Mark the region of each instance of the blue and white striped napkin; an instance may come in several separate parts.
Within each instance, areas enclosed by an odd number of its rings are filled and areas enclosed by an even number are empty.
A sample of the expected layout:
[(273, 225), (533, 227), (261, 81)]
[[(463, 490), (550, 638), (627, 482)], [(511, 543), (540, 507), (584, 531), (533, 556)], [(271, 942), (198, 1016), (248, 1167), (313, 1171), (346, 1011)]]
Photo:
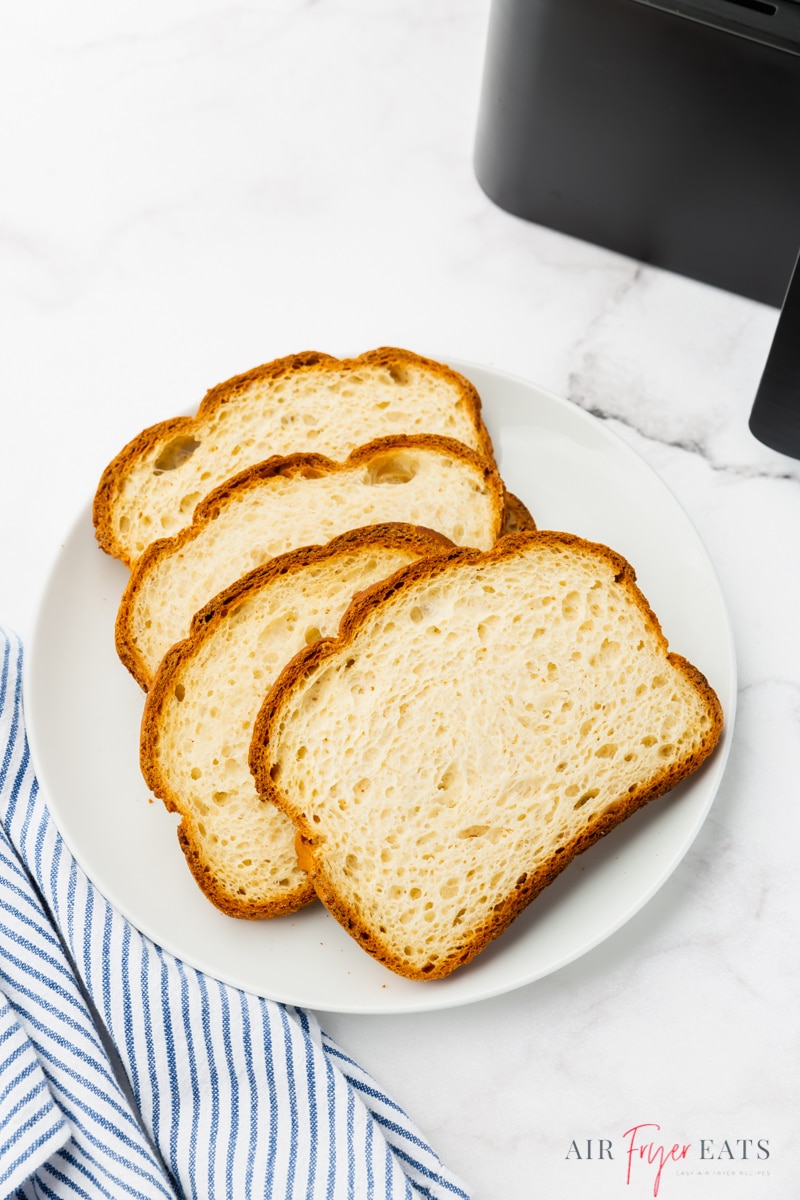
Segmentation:
[(22, 713), (20, 641), (0, 630), (0, 1198), (195, 1198), (199, 1200), (340, 1200), (407, 1200), (468, 1198), (463, 1185), (446, 1169), (402, 1110), (320, 1029), (313, 1014), (246, 994), (191, 969), (142, 936), (100, 895), (78, 867), (51, 820), (30, 760)]

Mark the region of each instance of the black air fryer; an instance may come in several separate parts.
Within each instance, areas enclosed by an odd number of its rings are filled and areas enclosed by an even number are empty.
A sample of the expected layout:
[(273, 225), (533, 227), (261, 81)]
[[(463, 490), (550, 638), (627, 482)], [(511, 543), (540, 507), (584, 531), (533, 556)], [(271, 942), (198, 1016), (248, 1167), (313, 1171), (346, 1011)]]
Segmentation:
[[(800, 457), (800, 325), (789, 287), (800, 244), (800, 0), (492, 0), (474, 165), (479, 183), (494, 202), (511, 213), (652, 264), (784, 309), (751, 422), (754, 434), (778, 450)], [(791, 291), (800, 294), (800, 272)]]

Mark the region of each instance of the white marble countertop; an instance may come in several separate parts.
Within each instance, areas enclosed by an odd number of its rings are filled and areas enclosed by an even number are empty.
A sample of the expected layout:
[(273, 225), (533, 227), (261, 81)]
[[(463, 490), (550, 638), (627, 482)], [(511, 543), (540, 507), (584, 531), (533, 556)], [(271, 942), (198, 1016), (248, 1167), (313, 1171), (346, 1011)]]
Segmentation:
[(639, 1143), (692, 1145), (686, 1159), (666, 1162), (659, 1181), (662, 1200), (788, 1197), (797, 1186), (800, 894), (796, 864), (800, 762), (800, 561), (800, 464), (755, 442), (746, 423), (777, 320), (777, 311), (637, 263), (511, 217), (489, 202), (475, 181), (471, 162), (489, 0), (318, 0), (119, 2), (41, 0), (0, 14), (3, 186), (0, 190), (0, 546), (0, 622), (28, 639), (45, 573), (109, 459), (139, 428), (194, 406), (207, 387), (259, 362), (310, 347), (341, 355), (387, 344), (488, 364), (539, 383), (607, 421), (663, 478), (696, 524), (720, 576), (736, 639), (740, 690), (735, 738), (724, 780), (706, 823), (679, 868), (646, 907), (604, 944), (549, 977), (500, 997), (445, 1011), (401, 1016), (323, 1015), (322, 1022), (403, 1106), (479, 1200), (652, 1197), (659, 1161), (634, 1155), (629, 1178), (626, 1131), (640, 1124)]

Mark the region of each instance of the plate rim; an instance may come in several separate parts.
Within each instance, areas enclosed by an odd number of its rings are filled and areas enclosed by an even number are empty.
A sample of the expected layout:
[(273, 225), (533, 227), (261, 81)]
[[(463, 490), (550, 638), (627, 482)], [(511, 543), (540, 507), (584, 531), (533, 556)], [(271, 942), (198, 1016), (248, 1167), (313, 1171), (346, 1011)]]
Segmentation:
[[(175, 936), (156, 935), (141, 925), (98, 881), (92, 863), (87, 863), (80, 847), (75, 846), (62, 825), (63, 813), (49, 786), (38, 726), (35, 672), (38, 668), (38, 648), (44, 611), (56, 576), (73, 537), (91, 515), (91, 503), (85, 504), (69, 527), (60, 551), (49, 565), (35, 605), (30, 645), (23, 654), (22, 679), (27, 735), (33, 763), (55, 825), (79, 867), (108, 902), (134, 928), (187, 965), (229, 985), (282, 1003), (324, 1011), (357, 1015), (399, 1015), (442, 1010), (478, 1002), (530, 985), (579, 959), (605, 942), (646, 906), (683, 861), (708, 816), (724, 776), (732, 742), (736, 717), (738, 664), (730, 616), (721, 583), (709, 551), (690, 514), (660, 474), (603, 419), (553, 391), (523, 377), (492, 366), (452, 356), (439, 359), (472, 379), (472, 373), (503, 381), (555, 406), (568, 422), (579, 421), (602, 435), (659, 486), (690, 527), (707, 569), (716, 586), (717, 598), (724, 623), (722, 634), (726, 646), (729, 692), (725, 699), (723, 732), (717, 748), (701, 769), (708, 776), (705, 801), (686, 828), (680, 848), (654, 876), (635, 904), (618, 913), (618, 919), (556, 960), (546, 969), (518, 978), (515, 982), (491, 981), (449, 996), (446, 989), (432, 990), (430, 981), (419, 983), (413, 1001), (407, 992), (396, 999), (362, 1004), (310, 1001), (288, 996), (275, 996), (259, 988), (248, 987), (185, 954), (175, 944)], [(491, 401), (481, 394), (482, 411), (486, 424)]]

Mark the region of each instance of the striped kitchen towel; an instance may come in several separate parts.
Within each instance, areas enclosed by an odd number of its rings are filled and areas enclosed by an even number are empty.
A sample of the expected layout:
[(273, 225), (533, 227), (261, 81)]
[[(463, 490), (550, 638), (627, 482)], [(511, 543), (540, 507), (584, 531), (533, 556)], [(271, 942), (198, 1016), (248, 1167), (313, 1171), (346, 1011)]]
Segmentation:
[(468, 1198), (463, 1185), (446, 1169), (402, 1110), (324, 1033), (311, 1013), (254, 997), (193, 970), (143, 937), (100, 895), (78, 867), (51, 820), (30, 761), (22, 711), (19, 640), (0, 631), (0, 1198), (196, 1198), (200, 1200), (296, 1200)]

